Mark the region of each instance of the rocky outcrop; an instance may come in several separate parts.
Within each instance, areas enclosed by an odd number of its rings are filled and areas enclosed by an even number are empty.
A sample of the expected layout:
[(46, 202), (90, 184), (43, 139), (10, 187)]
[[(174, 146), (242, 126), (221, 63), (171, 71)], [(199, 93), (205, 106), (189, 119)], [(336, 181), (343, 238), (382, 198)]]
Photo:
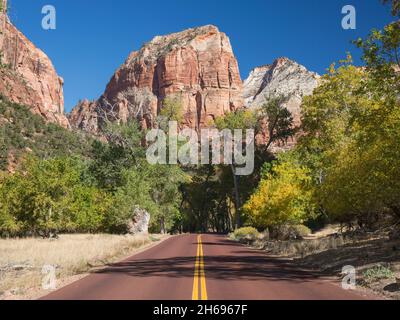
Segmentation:
[(134, 210), (134, 218), (128, 222), (128, 228), (129, 234), (148, 234), (149, 225), (150, 221), (150, 214), (145, 210), (138, 207), (137, 206)]
[(52, 63), (45, 53), (35, 47), (33, 43), (22, 34), (9, 20), (6, 14), (2, 12), (0, 20), (1, 27), (0, 40), (1, 66), (0, 67), (0, 93), (11, 101), (29, 106), (33, 112), (42, 116), (48, 121), (60, 124), (65, 127), (69, 126), (68, 121), (64, 113), (63, 79), (58, 76)]
[(163, 106), (163, 100), (170, 96), (179, 97), (183, 106), (184, 119), (181, 126), (198, 129), (207, 126), (216, 118), (243, 106), (242, 87), (237, 61), (233, 53), (229, 38), (215, 27), (210, 25), (164, 36), (157, 36), (138, 51), (131, 53), (127, 60), (116, 72), (107, 86), (103, 95), (94, 105), (87, 102), (81, 103), (73, 110), (70, 119), (73, 126), (91, 131), (101, 126), (101, 120), (100, 113), (113, 111), (116, 118), (123, 121), (137, 120), (146, 128), (154, 126), (156, 118)]
[(95, 135), (99, 132), (99, 123), (100, 123), (99, 119), (100, 115), (97, 112), (98, 105), (96, 101), (90, 101), (86, 99), (79, 102), (68, 115), (69, 122), (77, 129), (83, 130), (87, 132), (91, 133)]
[[(305, 67), (287, 58), (279, 58), (271, 64), (255, 68), (244, 82), (244, 92), (243, 97), (247, 108), (256, 108), (262, 106), (268, 99), (281, 96), (285, 98), (286, 102), (282, 105), (289, 110), (293, 118), (293, 127), (299, 127), (301, 123), (301, 105), (304, 97), (312, 94), (314, 89), (318, 86), (320, 76), (313, 72), (308, 71)], [(270, 149), (274, 153), (285, 150), (291, 149), (297, 142), (297, 135), (284, 142), (280, 141), (273, 144)], [(257, 135), (256, 140), (258, 144), (265, 144), (269, 139), (266, 121), (261, 126), (266, 129), (262, 131)]]
[(295, 125), (300, 125), (301, 104), (304, 96), (311, 95), (318, 84), (320, 76), (313, 72), (308, 71), (305, 67), (287, 58), (279, 58), (270, 65), (258, 67), (251, 71), (250, 75), (244, 82), (244, 96), (245, 105), (250, 108), (258, 107), (265, 103), (267, 99), (279, 96), (283, 96), (287, 98), (285, 106), (293, 115)]

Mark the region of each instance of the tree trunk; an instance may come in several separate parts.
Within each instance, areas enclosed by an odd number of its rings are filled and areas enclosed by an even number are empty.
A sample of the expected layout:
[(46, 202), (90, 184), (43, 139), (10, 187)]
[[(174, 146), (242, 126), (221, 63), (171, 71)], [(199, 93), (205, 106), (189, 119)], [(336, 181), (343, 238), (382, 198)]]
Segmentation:
[(396, 206), (390, 206), (390, 208), (396, 216), (398, 218), (400, 218), (400, 208)]
[(165, 220), (163, 216), (160, 220), (160, 230), (161, 234), (165, 234), (166, 233), (165, 226)]
[(235, 202), (236, 216), (235, 229), (237, 229), (241, 227), (240, 205), (239, 186), (239, 184), (237, 176), (235, 173), (235, 168), (233, 164), (231, 166), (234, 184)]

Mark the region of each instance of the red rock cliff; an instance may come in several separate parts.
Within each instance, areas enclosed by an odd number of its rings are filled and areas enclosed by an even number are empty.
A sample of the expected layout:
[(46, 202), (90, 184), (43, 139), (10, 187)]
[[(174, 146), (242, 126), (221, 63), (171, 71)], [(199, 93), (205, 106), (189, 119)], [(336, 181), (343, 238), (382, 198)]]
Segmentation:
[[(29, 106), (33, 112), (41, 115), (48, 121), (60, 124), (65, 127), (70, 126), (64, 112), (63, 79), (58, 76), (52, 63), (45, 53), (35, 47), (33, 43), (22, 34), (9, 20), (4, 10), (0, 15), (0, 51), (1, 55), (0, 78), (0, 94), (7, 97), (11, 101)], [(1, 0), (4, 4), (1, 8), (6, 8), (7, 1)]]
[(93, 132), (98, 130), (98, 116), (99, 110), (107, 111), (112, 108), (120, 120), (127, 121), (134, 119), (139, 121), (146, 127), (153, 127), (155, 118), (162, 107), (163, 100), (169, 96), (177, 96), (181, 99), (184, 110), (184, 121), (183, 126), (197, 129), (208, 125), (216, 118), (243, 106), (242, 85), (237, 62), (228, 37), (214, 26), (204, 26), (165, 36), (157, 36), (138, 51), (131, 53), (127, 60), (116, 72), (107, 86), (103, 95), (97, 102), (91, 103), (84, 101), (73, 110), (70, 116), (70, 120), (73, 126)]

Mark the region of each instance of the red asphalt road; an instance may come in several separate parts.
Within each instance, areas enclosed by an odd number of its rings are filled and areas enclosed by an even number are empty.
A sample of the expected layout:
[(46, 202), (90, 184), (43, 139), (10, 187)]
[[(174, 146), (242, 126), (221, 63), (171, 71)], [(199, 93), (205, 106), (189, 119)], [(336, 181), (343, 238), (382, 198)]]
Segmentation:
[[(339, 282), (336, 283), (315, 273), (300, 270), (294, 265), (289, 262), (267, 256), (264, 252), (248, 248), (227, 239), (222, 235), (205, 234), (201, 237), (204, 256), (204, 269), (208, 300), (330, 300), (334, 299), (349, 300), (365, 299), (360, 294), (342, 289)], [(44, 297), (45, 300), (191, 300), (194, 280), (196, 256), (198, 244), (197, 235), (187, 234), (170, 238), (160, 244), (123, 261), (92, 274)]]

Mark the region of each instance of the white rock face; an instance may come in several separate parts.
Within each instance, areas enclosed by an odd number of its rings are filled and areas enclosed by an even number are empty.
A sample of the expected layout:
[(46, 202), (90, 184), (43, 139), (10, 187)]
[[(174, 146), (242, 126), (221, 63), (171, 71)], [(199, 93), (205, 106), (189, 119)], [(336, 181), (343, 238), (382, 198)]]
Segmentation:
[(286, 106), (293, 116), (295, 125), (300, 125), (301, 104), (304, 96), (311, 95), (318, 84), (320, 77), (318, 74), (309, 71), (303, 66), (287, 58), (279, 58), (270, 65), (261, 66), (254, 69), (244, 83), (244, 93), (243, 95), (246, 107), (251, 108), (257, 108), (263, 104), (270, 98), (280, 96), (284, 96), (288, 98)]
[(129, 233), (132, 234), (148, 234), (149, 223), (151, 218), (149, 213), (145, 210), (138, 207), (136, 207), (134, 211), (134, 217), (128, 224)]

